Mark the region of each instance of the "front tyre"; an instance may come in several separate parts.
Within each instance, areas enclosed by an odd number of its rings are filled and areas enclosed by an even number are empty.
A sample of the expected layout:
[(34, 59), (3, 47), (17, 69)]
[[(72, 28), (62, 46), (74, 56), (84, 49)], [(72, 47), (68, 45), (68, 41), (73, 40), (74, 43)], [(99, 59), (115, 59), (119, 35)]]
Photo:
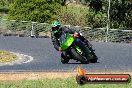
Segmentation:
[(97, 57), (93, 51), (92, 50), (93, 59), (90, 60), (91, 63), (97, 63), (98, 58)]
[(69, 62), (69, 58), (67, 57), (62, 53), (61, 54), (61, 61), (63, 64), (67, 64)]
[(81, 63), (86, 64), (90, 62), (81, 55), (82, 54), (77, 53), (76, 49), (72, 48), (71, 49), (71, 53), (74, 57), (75, 58), (81, 62)]

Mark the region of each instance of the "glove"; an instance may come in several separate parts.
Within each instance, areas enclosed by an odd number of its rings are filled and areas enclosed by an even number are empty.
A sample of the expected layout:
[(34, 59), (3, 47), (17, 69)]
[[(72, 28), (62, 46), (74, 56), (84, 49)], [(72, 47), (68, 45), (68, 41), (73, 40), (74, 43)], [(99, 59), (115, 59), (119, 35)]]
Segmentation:
[(60, 46), (59, 49), (60, 53), (62, 50)]
[(74, 32), (74, 36), (75, 38), (80, 36), (79, 35), (77, 32), (76, 32)]

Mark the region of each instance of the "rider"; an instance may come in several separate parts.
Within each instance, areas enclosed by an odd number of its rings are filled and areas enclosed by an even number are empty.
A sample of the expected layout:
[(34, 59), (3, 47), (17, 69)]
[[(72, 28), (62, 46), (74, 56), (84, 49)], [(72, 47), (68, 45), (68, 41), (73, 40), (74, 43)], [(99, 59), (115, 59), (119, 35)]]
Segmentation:
[(58, 51), (62, 51), (61, 47), (60, 46), (59, 39), (63, 33), (67, 33), (67, 32), (71, 34), (74, 34), (75, 39), (75, 43), (80, 47), (83, 49), (84, 47), (85, 49), (84, 45), (88, 46), (86, 47), (91, 47), (91, 45), (87, 39), (86, 40), (83, 36), (82, 37), (80, 33), (73, 29), (70, 29), (66, 27), (62, 27), (60, 22), (56, 21), (52, 23), (51, 36), (52, 41), (55, 49)]

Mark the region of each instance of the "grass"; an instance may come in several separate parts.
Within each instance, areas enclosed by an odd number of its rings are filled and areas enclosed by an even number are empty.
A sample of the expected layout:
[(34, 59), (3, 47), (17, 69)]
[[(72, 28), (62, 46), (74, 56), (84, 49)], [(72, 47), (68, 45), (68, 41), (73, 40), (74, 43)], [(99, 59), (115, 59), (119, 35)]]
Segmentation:
[(17, 56), (7, 51), (1, 51), (0, 49), (0, 63), (11, 62), (15, 60), (16, 60)]
[(27, 80), (11, 81), (4, 81), (0, 82), (0, 88), (132, 88), (132, 83), (124, 84), (89, 84), (81, 85), (77, 84), (75, 78), (71, 77), (73, 78), (67, 78), (63, 79), (59, 78), (53, 79), (47, 79), (31, 80)]

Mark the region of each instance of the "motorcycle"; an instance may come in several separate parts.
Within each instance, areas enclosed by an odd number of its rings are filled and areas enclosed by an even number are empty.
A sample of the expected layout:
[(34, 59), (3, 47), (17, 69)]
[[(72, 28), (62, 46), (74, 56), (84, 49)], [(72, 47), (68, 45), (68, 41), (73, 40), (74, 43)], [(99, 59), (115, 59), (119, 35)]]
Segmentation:
[(97, 56), (95, 54), (93, 49), (91, 48), (93, 47), (90, 48), (86, 46), (85, 45), (85, 49), (82, 49), (74, 43), (75, 39), (73, 35), (74, 34), (65, 33), (63, 34), (62, 35), (59, 40), (61, 49), (62, 49), (61, 58), (61, 62), (64, 64), (68, 63), (70, 59), (75, 59), (73, 60), (79, 61), (84, 64), (91, 63), (89, 62), (93, 63), (96, 63), (97, 61)]

